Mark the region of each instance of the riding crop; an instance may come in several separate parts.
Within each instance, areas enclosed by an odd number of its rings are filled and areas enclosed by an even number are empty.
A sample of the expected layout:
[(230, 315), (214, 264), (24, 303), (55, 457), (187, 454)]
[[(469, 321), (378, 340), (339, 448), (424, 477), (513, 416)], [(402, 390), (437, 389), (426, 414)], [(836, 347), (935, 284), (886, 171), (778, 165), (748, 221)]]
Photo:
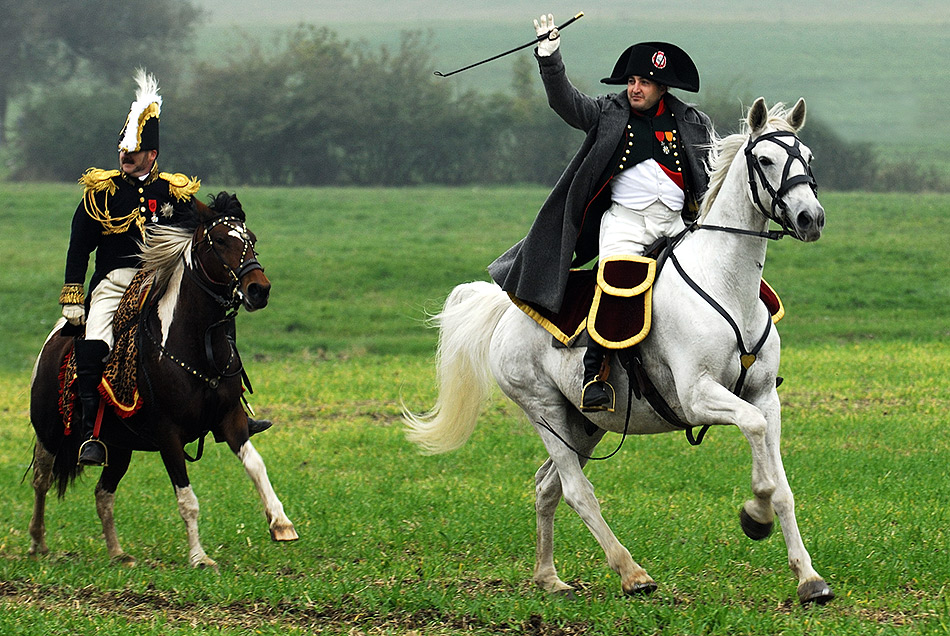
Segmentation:
[[(548, 38), (551, 31), (538, 36), (529, 42), (494, 56), (455, 70), (448, 73), (443, 73), (437, 70), (433, 74), (440, 77), (447, 77), (500, 58), (525, 48), (535, 45), (543, 40)], [(580, 12), (560, 26), (554, 28), (559, 31), (562, 30), (583, 16), (584, 12)]]

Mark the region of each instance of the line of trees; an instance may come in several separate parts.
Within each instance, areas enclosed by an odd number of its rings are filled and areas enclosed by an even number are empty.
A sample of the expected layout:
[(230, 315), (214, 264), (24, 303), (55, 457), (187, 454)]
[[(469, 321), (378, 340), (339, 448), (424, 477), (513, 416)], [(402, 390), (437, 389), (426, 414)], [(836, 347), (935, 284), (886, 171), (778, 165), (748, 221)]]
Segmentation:
[(77, 75), (90, 77), (104, 85), (115, 84), (131, 75), (130, 65), (136, 60), (148, 60), (154, 70), (164, 73), (189, 52), (195, 29), (204, 14), (187, 0), (150, 0), (147, 4), (123, 0), (0, 0), (0, 103), (0, 147), (7, 141), (6, 126), (10, 104), (39, 88), (56, 89)]
[[(579, 144), (582, 134), (567, 127), (547, 108), (534, 62), (528, 54), (515, 60), (510, 91), (489, 95), (458, 91), (453, 82), (433, 77), (430, 38), (421, 32), (404, 32), (394, 48), (342, 41), (332, 30), (303, 25), (288, 29), (274, 42), (252, 42), (231, 57), (189, 63), (184, 55), (176, 62), (154, 52), (184, 49), (169, 44), (191, 38), (200, 13), (185, 0), (163, 0), (150, 15), (150, 29), (164, 45), (143, 51), (129, 50), (120, 65), (109, 47), (68, 44), (65, 37), (45, 39), (44, 50), (57, 52), (40, 65), (46, 71), (32, 75), (23, 67), (11, 83), (0, 73), (0, 105), (17, 93), (20, 97), (9, 140), (2, 151), (9, 179), (72, 181), (91, 164), (110, 167), (115, 163), (115, 143), (132, 95), (131, 70), (140, 63), (157, 72), (165, 100), (162, 119), (162, 167), (222, 183), (293, 186), (334, 185), (380, 186), (533, 183), (553, 184)], [(939, 175), (926, 173), (916, 165), (882, 165), (869, 145), (846, 143), (827, 126), (811, 117), (802, 137), (817, 155), (815, 170), (820, 186), (838, 190), (947, 189)], [(736, 97), (751, 98), (732, 94), (719, 99), (706, 97), (701, 106), (725, 133), (738, 119)], [(127, 0), (86, 0), (85, 7), (127, 5)], [(70, 4), (70, 0), (20, 0), (16, 6), (52, 3)], [(176, 23), (174, 28), (157, 28), (163, 17)], [(107, 50), (110, 64), (99, 64), (103, 49)], [(89, 28), (85, 37), (105, 37)]]

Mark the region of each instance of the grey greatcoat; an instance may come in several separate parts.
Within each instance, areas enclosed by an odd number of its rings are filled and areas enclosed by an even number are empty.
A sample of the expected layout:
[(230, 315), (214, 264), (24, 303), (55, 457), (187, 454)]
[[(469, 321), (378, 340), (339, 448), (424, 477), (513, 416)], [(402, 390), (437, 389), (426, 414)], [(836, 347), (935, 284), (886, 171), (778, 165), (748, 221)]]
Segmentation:
[[(526, 237), (495, 260), (488, 269), (494, 281), (506, 291), (523, 301), (557, 312), (562, 302), (570, 268), (587, 263), (597, 255), (600, 219), (610, 204), (609, 172), (608, 166), (624, 135), (630, 114), (630, 105), (625, 92), (593, 98), (578, 91), (568, 80), (559, 50), (547, 57), (536, 56), (550, 106), (568, 124), (587, 133), (586, 138), (544, 203)], [(704, 160), (713, 137), (712, 123), (705, 114), (668, 93), (663, 97), (675, 118), (687, 158), (685, 174), (687, 218), (694, 216), (696, 204), (708, 185), (708, 175)]]

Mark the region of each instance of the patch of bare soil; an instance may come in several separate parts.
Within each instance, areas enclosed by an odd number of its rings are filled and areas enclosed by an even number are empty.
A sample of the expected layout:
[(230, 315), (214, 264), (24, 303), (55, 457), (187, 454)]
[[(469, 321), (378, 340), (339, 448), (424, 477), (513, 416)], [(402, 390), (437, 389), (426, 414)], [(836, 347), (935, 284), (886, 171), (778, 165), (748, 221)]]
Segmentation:
[(571, 636), (585, 633), (587, 624), (553, 625), (536, 615), (523, 622), (487, 623), (475, 617), (446, 615), (436, 610), (407, 613), (398, 612), (386, 614), (368, 611), (354, 599), (342, 607), (320, 606), (311, 602), (268, 604), (249, 601), (207, 606), (183, 602), (170, 592), (154, 589), (138, 592), (130, 590), (101, 590), (93, 586), (69, 589), (16, 580), (0, 582), (0, 601), (47, 611), (79, 612), (93, 619), (97, 616), (118, 615), (129, 621), (152, 623), (158, 615), (165, 621), (197, 627), (213, 624), (220, 628), (254, 630), (266, 626), (315, 632), (326, 631), (343, 632), (355, 635), (395, 631), (408, 634), (467, 632), (489, 632), (495, 634), (525, 634), (531, 636)]

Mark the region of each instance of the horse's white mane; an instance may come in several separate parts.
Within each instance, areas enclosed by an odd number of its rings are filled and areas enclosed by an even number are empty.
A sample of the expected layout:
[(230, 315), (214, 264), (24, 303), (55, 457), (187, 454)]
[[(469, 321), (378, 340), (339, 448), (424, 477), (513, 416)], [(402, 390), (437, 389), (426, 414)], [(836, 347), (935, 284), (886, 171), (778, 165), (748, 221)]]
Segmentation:
[(143, 269), (154, 271), (153, 290), (159, 293), (163, 292), (176, 268), (183, 266), (183, 259), (188, 253), (191, 247), (193, 234), (191, 230), (170, 226), (153, 225), (147, 228), (146, 239), (141, 246), (141, 256), (143, 263)]
[[(740, 132), (722, 138), (716, 137), (710, 147), (707, 165), (710, 171), (709, 184), (699, 210), (699, 221), (703, 220), (711, 208), (725, 180), (729, 169), (736, 155), (749, 139), (752, 133), (749, 127), (748, 118), (742, 118), (740, 125)], [(787, 119), (791, 109), (786, 108), (783, 102), (778, 102), (769, 109), (766, 126), (778, 130), (795, 132), (794, 128), (790, 125)]]

